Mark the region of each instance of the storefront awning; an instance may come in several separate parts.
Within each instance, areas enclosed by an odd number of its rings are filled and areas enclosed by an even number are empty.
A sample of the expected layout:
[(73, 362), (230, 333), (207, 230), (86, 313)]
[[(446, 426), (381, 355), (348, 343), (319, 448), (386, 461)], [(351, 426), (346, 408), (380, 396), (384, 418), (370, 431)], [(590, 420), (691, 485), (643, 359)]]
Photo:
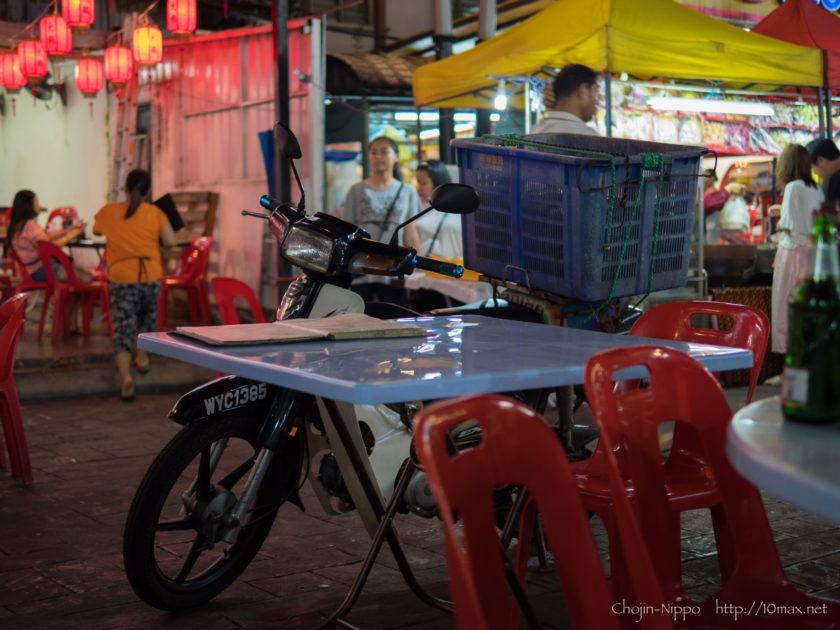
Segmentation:
[(327, 92), (331, 94), (347, 95), (410, 96), (414, 70), (430, 61), (425, 58), (375, 54), (351, 54), (329, 53), (327, 57)]
[(561, 67), (569, 63), (582, 63), (599, 71), (624, 72), (639, 78), (673, 78), (710, 81), (739, 86), (763, 85), (819, 86), (823, 83), (821, 54), (817, 51), (755, 34), (719, 21), (667, 0), (557, 0), (554, 4), (507, 31), (469, 51), (419, 68), (414, 75), (414, 96), (416, 106), (486, 106), (489, 101), (476, 99), (473, 94), (496, 83), (489, 75), (515, 76), (535, 74), (545, 67)]
[(832, 87), (840, 87), (840, 18), (835, 14), (816, 4), (811, 0), (788, 0), (768, 15), (753, 28), (754, 32), (788, 42), (823, 50), (827, 53), (826, 65), (828, 84)]

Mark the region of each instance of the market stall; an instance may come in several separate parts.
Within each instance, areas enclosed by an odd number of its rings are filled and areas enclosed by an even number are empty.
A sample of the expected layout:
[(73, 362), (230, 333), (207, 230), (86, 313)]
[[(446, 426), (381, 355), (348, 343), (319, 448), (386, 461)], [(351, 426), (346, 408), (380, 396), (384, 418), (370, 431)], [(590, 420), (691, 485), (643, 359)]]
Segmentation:
[(831, 90), (840, 86), (840, 18), (809, 0), (789, 0), (777, 8), (754, 27), (753, 32), (800, 45), (820, 49), (823, 54), (824, 79), (823, 84), (826, 91), (826, 114), (825, 123), (828, 136), (833, 136), (833, 110), (830, 99)]
[(641, 4), (635, 0), (559, 0), (552, 5), (516, 26), (468, 51), (419, 68), (414, 73), (414, 97), (416, 106), (459, 107), (490, 107), (497, 82), (492, 76), (538, 74), (545, 68), (560, 67), (569, 63), (581, 63), (598, 70), (616, 74), (625, 73), (639, 80), (671, 78), (700, 81), (709, 86), (725, 86), (731, 89), (765, 89), (771, 86), (823, 86), (823, 59), (818, 51), (747, 32), (667, 0), (649, 0)]

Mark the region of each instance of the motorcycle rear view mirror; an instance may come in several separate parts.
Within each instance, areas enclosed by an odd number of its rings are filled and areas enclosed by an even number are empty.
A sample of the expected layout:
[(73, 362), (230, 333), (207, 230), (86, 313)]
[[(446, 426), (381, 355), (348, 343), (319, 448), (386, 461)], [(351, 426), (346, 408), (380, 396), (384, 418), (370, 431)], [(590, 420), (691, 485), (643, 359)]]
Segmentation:
[(469, 214), (474, 212), (478, 209), (480, 200), (476, 191), (470, 185), (455, 183), (446, 183), (435, 188), (431, 195), (430, 206), (441, 212), (456, 214)]
[(297, 138), (290, 128), (278, 120), (274, 127), (274, 136), (275, 142), (279, 147), (284, 157), (290, 160), (289, 164), (294, 175), (301, 197), (297, 209), (305, 216), (305, 194), (300, 177), (293, 160), (298, 159), (302, 157), (302, 152)]
[(302, 152), (298, 141), (294, 133), (287, 126), (280, 122), (276, 122), (274, 129), (274, 137), (275, 141), (279, 146), (284, 156), (290, 159), (298, 159), (302, 157)]

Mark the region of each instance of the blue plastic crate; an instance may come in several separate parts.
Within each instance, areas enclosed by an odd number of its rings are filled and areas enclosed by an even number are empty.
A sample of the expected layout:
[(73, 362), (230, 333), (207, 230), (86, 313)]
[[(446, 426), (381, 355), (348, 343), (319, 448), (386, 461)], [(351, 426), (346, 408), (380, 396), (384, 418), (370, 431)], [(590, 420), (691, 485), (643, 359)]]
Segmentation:
[[(485, 275), (583, 301), (597, 302), (608, 298), (613, 281), (617, 282), (612, 297), (622, 297), (685, 285), (694, 221), (699, 165), (706, 148), (578, 135), (541, 134), (521, 137), (526, 140), (555, 146), (519, 148), (491, 138), (455, 141), (461, 181), (476, 188), (481, 201), (478, 212), (463, 217), (464, 265)], [(646, 153), (662, 153), (664, 162), (664, 187), (659, 212), (655, 260), (651, 260), (656, 217), (655, 210), (659, 169), (643, 169), (642, 155)], [(610, 164), (607, 158), (582, 155), (563, 147), (615, 155), (616, 177), (616, 202), (608, 227), (608, 203), (610, 187)], [(640, 183), (644, 186), (639, 205), (634, 213), (634, 204)], [(626, 241), (625, 254), (621, 262), (621, 249)]]

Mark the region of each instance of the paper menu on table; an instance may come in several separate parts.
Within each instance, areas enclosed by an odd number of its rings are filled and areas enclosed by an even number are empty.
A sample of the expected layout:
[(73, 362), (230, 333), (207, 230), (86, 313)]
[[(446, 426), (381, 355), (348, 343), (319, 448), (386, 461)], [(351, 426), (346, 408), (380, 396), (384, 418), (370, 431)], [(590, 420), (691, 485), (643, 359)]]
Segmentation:
[(212, 326), (184, 326), (175, 328), (175, 332), (213, 345), (242, 345), (276, 343), (285, 343), (324, 339), (338, 340), (424, 336), (425, 329), (415, 325), (377, 319), (363, 314), (347, 314), (324, 318), (288, 320), (282, 322)]

